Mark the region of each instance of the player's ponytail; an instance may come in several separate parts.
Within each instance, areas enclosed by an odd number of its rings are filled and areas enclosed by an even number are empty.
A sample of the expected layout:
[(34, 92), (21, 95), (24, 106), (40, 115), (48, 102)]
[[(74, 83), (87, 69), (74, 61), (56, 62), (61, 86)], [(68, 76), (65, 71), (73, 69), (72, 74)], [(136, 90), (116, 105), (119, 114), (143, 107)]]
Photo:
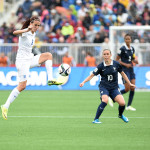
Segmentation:
[(22, 28), (20, 29), (24, 29), (29, 27), (28, 26), (30, 25), (30, 19), (27, 19), (23, 24)]
[(39, 21), (40, 23), (40, 19), (36, 16), (35, 16), (31, 17), (31, 18), (26, 20), (23, 24), (23, 25), (21, 29), (29, 28), (27, 27), (30, 25), (30, 21), (32, 23), (35, 21)]

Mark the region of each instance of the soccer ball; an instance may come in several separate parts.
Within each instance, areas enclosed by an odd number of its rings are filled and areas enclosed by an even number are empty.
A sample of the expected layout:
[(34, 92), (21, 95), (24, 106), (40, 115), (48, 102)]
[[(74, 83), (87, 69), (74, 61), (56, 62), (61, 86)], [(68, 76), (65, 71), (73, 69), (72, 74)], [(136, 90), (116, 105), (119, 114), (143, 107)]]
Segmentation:
[(58, 70), (60, 75), (64, 76), (68, 76), (71, 72), (71, 68), (70, 65), (66, 64), (67, 63), (63, 63), (59, 66)]

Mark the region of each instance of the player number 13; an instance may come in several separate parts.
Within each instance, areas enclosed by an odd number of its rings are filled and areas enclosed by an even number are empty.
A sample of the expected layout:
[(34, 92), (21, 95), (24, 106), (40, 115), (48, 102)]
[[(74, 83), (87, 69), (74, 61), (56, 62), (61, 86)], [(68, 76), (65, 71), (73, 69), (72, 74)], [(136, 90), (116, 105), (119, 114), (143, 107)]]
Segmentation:
[(108, 81), (112, 81), (113, 79), (113, 75), (107, 75), (108, 79)]

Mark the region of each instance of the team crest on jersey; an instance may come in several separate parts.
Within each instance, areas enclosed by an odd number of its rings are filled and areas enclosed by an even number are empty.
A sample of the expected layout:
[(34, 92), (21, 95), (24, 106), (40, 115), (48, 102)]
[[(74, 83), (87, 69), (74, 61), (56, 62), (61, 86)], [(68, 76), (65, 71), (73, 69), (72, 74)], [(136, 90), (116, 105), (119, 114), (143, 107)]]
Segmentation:
[(116, 67), (113, 67), (114, 71), (116, 71)]
[(96, 68), (95, 67), (94, 72), (97, 72), (98, 70), (98, 68)]

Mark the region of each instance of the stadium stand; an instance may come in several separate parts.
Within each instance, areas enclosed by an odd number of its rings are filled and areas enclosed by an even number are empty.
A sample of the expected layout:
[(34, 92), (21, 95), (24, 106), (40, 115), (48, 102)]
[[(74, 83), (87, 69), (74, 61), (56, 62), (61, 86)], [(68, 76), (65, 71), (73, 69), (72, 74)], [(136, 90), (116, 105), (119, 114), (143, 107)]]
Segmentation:
[[(124, 26), (128, 25), (129, 26), (136, 25), (138, 26), (145, 25), (143, 26), (150, 25), (150, 2), (145, 0), (146, 1), (130, 0), (108, 0), (104, 1), (98, 0), (52, 0), (25, 0), (23, 1), (17, 1), (16, 5), (11, 10), (8, 14), (7, 21), (3, 19), (3, 23), (0, 27), (0, 43), (17, 43), (18, 39), (19, 38), (12, 34), (12, 32), (17, 29), (20, 29), (25, 19), (29, 18), (35, 15), (40, 16), (41, 22), (41, 26), (38, 32), (37, 31), (37, 35), (39, 42), (46, 43), (60, 43), (60, 39), (64, 38), (63, 43), (104, 43), (105, 39), (109, 39), (109, 26)], [(150, 42), (150, 32), (142, 32), (136, 35), (136, 39), (140, 42)], [(123, 41), (121, 36), (117, 41)]]

